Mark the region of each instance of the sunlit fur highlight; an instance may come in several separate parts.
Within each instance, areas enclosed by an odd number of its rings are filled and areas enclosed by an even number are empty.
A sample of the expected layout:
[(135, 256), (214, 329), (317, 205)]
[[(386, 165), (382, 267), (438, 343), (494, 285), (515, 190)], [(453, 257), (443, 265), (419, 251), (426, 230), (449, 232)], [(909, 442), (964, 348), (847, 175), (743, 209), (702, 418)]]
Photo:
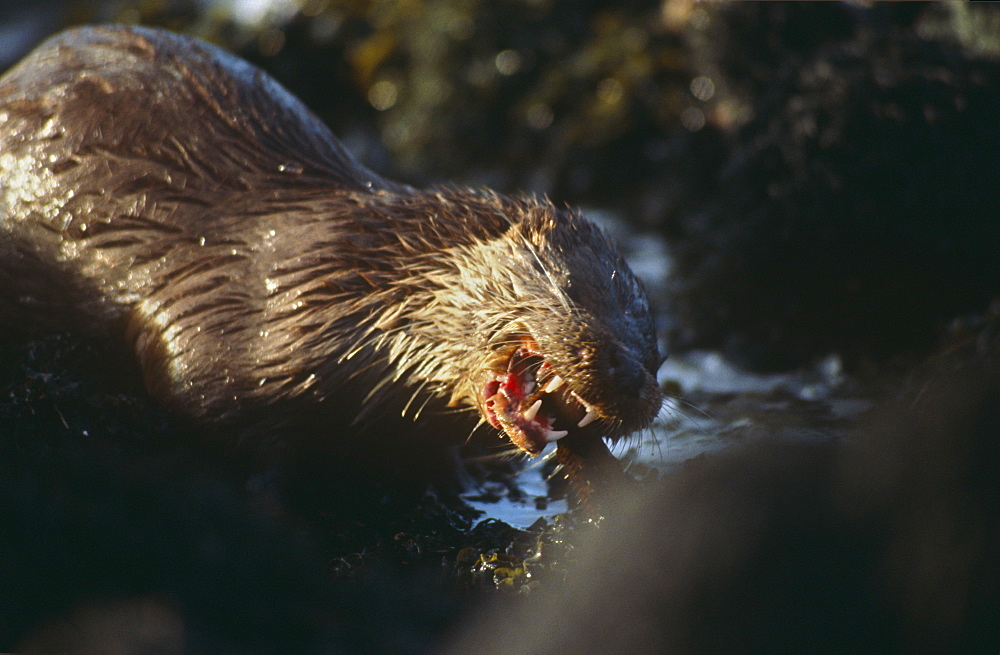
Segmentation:
[(407, 417), (417, 434), (442, 436), (438, 416), (469, 413), (454, 441), (479, 422), (484, 378), (502, 366), (519, 340), (529, 338), (573, 391), (599, 411), (598, 425), (612, 438), (649, 425), (661, 400), (653, 374), (659, 362), (647, 302), (642, 287), (604, 234), (580, 215), (537, 198), (455, 188), (419, 190), (383, 179), (357, 163), (322, 123), (278, 84), (250, 65), (207, 45), (157, 30), (114, 27), (70, 30), (47, 42), (0, 80), (0, 322), (5, 329), (69, 328), (122, 340), (135, 352), (150, 392), (173, 411), (257, 446), (301, 436), (354, 437), (388, 417)]

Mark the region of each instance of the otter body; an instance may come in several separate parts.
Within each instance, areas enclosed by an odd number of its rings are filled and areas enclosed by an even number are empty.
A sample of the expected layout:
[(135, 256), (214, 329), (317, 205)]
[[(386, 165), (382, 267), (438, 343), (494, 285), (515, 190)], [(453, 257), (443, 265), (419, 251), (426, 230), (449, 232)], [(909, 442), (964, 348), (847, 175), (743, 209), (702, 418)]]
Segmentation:
[(641, 285), (601, 231), (577, 214), (532, 198), (456, 189), (418, 190), (383, 179), (357, 163), (318, 119), (277, 83), (247, 63), (198, 41), (152, 29), (113, 27), (70, 30), (51, 39), (0, 78), (0, 331), (66, 330), (108, 336), (134, 352), (150, 393), (164, 405), (224, 440), (256, 447), (358, 434), (389, 416), (412, 421), (413, 432), (462, 440), (484, 422), (502, 430), (522, 451), (535, 455), (551, 440), (618, 438), (648, 425), (661, 404), (654, 373), (659, 362), (648, 305)]

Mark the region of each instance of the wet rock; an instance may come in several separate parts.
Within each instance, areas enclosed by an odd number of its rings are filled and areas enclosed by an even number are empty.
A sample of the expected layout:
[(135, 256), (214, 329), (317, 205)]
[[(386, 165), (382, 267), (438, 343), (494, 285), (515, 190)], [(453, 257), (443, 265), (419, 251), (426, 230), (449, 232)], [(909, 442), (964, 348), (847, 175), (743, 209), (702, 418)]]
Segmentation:
[[(994, 160), (1000, 144), (1000, 62), (984, 50), (967, 47), (941, 6), (740, 4), (712, 6), (701, 30), (692, 31), (692, 57), (715, 90), (701, 139), (682, 142), (669, 168), (684, 181), (676, 184), (665, 226), (678, 261), (668, 305), (675, 318), (673, 346), (722, 348), (745, 364), (759, 369), (791, 367), (835, 351), (843, 354), (850, 365), (865, 357), (881, 360), (912, 349), (927, 352), (949, 318), (983, 308), (1000, 290), (1000, 273), (995, 254), (1000, 246), (1000, 183)], [(970, 24), (987, 24), (989, 10), (967, 17)]]
[(453, 642), (451, 652), (547, 652), (551, 653), (648, 652), (692, 653), (697, 652), (990, 652), (1000, 641), (996, 612), (1000, 598), (1000, 518), (996, 511), (1000, 464), (1000, 352), (995, 327), (953, 344), (926, 362), (899, 394), (883, 403), (846, 439), (760, 440), (716, 454), (699, 456), (667, 475), (651, 493), (625, 496), (616, 511), (583, 543), (564, 584), (545, 587), (525, 602), (489, 607)]

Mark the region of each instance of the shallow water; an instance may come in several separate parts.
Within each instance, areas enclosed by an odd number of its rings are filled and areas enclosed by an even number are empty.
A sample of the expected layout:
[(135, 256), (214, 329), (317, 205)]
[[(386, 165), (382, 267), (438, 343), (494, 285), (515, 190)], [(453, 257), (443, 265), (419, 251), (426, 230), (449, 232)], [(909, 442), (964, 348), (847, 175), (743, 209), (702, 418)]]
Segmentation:
[[(858, 386), (843, 371), (838, 356), (829, 356), (812, 368), (777, 374), (759, 374), (741, 369), (717, 352), (696, 351), (669, 358), (657, 374), (661, 385), (668, 389), (680, 389), (680, 395), (666, 398), (659, 414), (651, 427), (613, 446), (611, 451), (629, 466), (646, 467), (665, 473), (692, 458), (760, 438), (796, 440), (826, 439), (844, 436), (858, 416), (874, 404), (858, 391)], [(490, 495), (498, 500), (483, 500), (478, 490), (469, 494), (469, 502), (489, 518), (499, 519), (515, 527), (526, 528), (541, 519), (567, 511), (566, 500), (548, 501), (537, 507), (534, 499), (546, 497), (547, 489), (542, 459), (554, 454), (554, 444), (539, 459), (528, 464), (515, 478), (522, 497), (512, 499), (501, 484), (490, 489)]]
[[(668, 396), (652, 426), (613, 446), (611, 451), (628, 466), (649, 467), (663, 474), (699, 455), (715, 452), (762, 437), (796, 440), (827, 439), (843, 435), (861, 413), (873, 405), (855, 381), (845, 374), (840, 358), (833, 353), (810, 368), (774, 374), (760, 374), (742, 369), (717, 351), (694, 351), (671, 355), (659, 369), (658, 379)], [(522, 495), (513, 499), (501, 484), (489, 488), (486, 501), (481, 489), (471, 490), (466, 499), (487, 517), (502, 520), (515, 527), (527, 528), (541, 518), (548, 518), (568, 510), (565, 500), (535, 503), (548, 495), (543, 460), (556, 452), (553, 444), (540, 458), (529, 463), (514, 479)], [(634, 271), (643, 281), (652, 299), (663, 297), (672, 267), (668, 246), (659, 235), (634, 233), (615, 213), (592, 209), (584, 211), (618, 243)], [(655, 319), (661, 329), (672, 321), (662, 306)]]

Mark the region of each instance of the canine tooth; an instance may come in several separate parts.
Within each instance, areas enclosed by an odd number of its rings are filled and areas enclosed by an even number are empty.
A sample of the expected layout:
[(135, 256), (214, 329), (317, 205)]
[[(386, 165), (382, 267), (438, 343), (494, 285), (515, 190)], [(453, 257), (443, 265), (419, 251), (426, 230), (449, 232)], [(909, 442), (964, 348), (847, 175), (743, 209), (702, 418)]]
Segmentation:
[(547, 384), (543, 391), (546, 393), (552, 393), (559, 389), (564, 383), (564, 381), (559, 375), (555, 375)]
[(542, 400), (540, 399), (535, 401), (527, 410), (523, 412), (522, 417), (527, 421), (533, 421), (542, 405)]
[(584, 417), (578, 422), (577, 427), (582, 428), (594, 421), (598, 417), (597, 412), (592, 409), (590, 409)]
[(548, 443), (556, 441), (564, 437), (570, 433), (564, 430), (562, 431), (557, 431), (549, 430), (545, 436), (545, 441)]

